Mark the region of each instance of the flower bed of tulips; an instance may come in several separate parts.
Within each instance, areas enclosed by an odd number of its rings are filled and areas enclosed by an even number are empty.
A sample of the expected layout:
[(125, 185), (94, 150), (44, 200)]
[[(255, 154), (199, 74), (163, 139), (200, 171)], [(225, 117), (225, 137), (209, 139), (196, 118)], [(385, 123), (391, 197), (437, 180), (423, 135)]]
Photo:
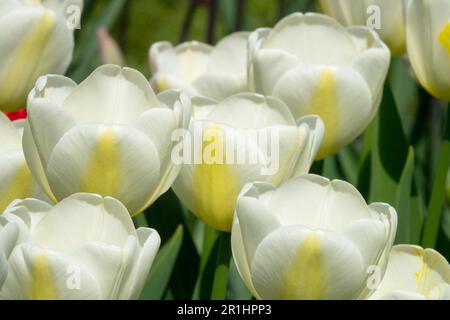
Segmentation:
[[(251, 22), (257, 8), (243, 0), (180, 1), (0, 0), (0, 233), (0, 300), (111, 299), (303, 299), (406, 299), (450, 300), (450, 117), (450, 0), (311, 0), (259, 2), (266, 14), (277, 7), (280, 14), (270, 25)], [(160, 39), (175, 22), (182, 29), (180, 42), (147, 41), (149, 70), (126, 62), (140, 57), (138, 48), (127, 44), (127, 27), (142, 19), (151, 26), (150, 19), (170, 19), (168, 29), (152, 30), (151, 40)], [(200, 26), (207, 33), (206, 42), (188, 34)], [(179, 6), (186, 15), (184, 21), (169, 15)], [(208, 21), (193, 17), (201, 9)]]

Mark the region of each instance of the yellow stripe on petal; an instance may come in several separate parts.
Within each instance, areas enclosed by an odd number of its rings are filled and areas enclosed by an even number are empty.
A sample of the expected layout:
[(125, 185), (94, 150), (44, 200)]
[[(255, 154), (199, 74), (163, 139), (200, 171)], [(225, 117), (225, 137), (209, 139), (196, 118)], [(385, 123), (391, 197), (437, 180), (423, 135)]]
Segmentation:
[(4, 188), (0, 189), (0, 215), (11, 202), (17, 199), (21, 199), (33, 196), (34, 188), (33, 178), (29, 169), (26, 164), (23, 164), (17, 171), (12, 178), (10, 182), (6, 184)]
[(325, 274), (323, 270), (323, 266), (322, 255), (320, 249), (319, 239), (316, 233), (311, 232), (303, 241), (293, 262), (284, 278), (285, 288), (285, 299), (310, 299), (314, 300), (321, 299), (323, 295), (324, 289)]
[(440, 32), (438, 36), (438, 40), (441, 45), (446, 49), (448, 54), (450, 54), (450, 21), (448, 22), (446, 22), (446, 23)]
[(416, 250), (416, 256), (421, 262), (421, 264), (419, 268), (414, 274), (415, 281), (416, 283), (416, 287), (417, 291), (423, 293), (424, 295), (428, 295), (428, 294), (431, 289), (431, 283), (429, 282), (429, 278), (432, 271), (431, 266), (430, 267), (426, 261), (425, 263), (425, 258), (423, 254), (425, 252), (422, 250)]
[[(216, 163), (210, 164), (203, 162), (195, 166), (193, 176), (195, 204), (198, 217), (206, 223), (216, 229), (223, 231), (230, 231), (235, 207), (235, 203), (240, 190), (234, 165)], [(208, 137), (208, 141), (203, 140), (202, 148), (203, 152), (212, 144), (218, 147), (215, 152), (219, 152), (217, 149), (221, 148), (225, 150), (223, 138), (223, 131), (220, 126), (215, 125), (207, 127)]]
[(57, 298), (57, 292), (54, 283), (53, 275), (51, 267), (49, 258), (45, 252), (39, 252), (33, 257), (31, 275), (30, 298), (33, 300), (53, 300)]
[(11, 55), (12, 61), (6, 62), (8, 65), (4, 74), (0, 75), (1, 79), (2, 87), (0, 91), (0, 109), (4, 111), (12, 111), (24, 107), (26, 102), (26, 97), (28, 93), (32, 88), (39, 75), (39, 71), (43, 54), (55, 26), (55, 17), (53, 11), (46, 10), (37, 23), (25, 37), (18, 49)]
[(321, 159), (336, 152), (340, 147), (335, 143), (335, 138), (339, 125), (339, 112), (338, 108), (339, 100), (336, 90), (336, 84), (335, 73), (331, 67), (328, 67), (323, 69), (321, 73), (317, 84), (313, 91), (308, 105), (305, 110), (305, 114), (318, 115), (323, 120), (325, 127), (325, 131), (322, 144), (317, 156), (317, 159)]
[(93, 150), (81, 183), (80, 189), (82, 192), (95, 193), (105, 196), (117, 197), (119, 192), (122, 178), (120, 152), (115, 132), (112, 127), (108, 127), (101, 134), (96, 145)]

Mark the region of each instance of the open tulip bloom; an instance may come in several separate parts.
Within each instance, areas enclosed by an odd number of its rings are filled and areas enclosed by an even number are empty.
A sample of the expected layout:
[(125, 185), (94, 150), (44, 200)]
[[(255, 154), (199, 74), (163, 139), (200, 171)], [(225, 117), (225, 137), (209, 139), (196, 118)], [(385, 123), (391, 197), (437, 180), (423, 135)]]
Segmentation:
[(397, 216), (395, 209), (384, 203), (374, 203), (368, 206), (357, 190), (351, 184), (338, 180), (331, 180), (315, 175), (304, 175), (286, 182), (277, 188), (267, 183), (255, 183), (246, 185), (240, 195), (237, 203), (232, 232), (232, 250), (240, 275), (255, 297), (263, 299), (347, 299), (366, 298), (374, 288), (368, 280), (371, 272), (377, 272), (379, 277), (383, 277), (389, 254), (395, 235), (397, 223)]
[(0, 0), (0, 111), (13, 112), (26, 106), (26, 98), (39, 76), (50, 73), (63, 74), (70, 64), (74, 45), (73, 33), (74, 27), (69, 26), (65, 10), (71, 6), (78, 7), (78, 16), (73, 18), (78, 19), (83, 4), (83, 0), (40, 0), (36, 1), (28, 0)]
[(34, 179), (26, 163), (22, 149), (22, 135), (24, 124), (24, 120), (19, 120), (12, 122), (4, 115), (0, 112), (0, 136), (2, 140), (0, 144), (0, 213), (14, 200), (18, 199), (36, 196), (43, 194)]
[(136, 230), (127, 209), (118, 201), (112, 198), (89, 194), (74, 194), (53, 207), (45, 202), (33, 199), (13, 202), (7, 209), (0, 220), (0, 240), (12, 238), (12, 227), (17, 227), (20, 231), (15, 244), (9, 248), (8, 270), (6, 280), (0, 290), (0, 299), (137, 299), (145, 283), (145, 280), (160, 244), (160, 237), (154, 229), (140, 228)]
[(181, 93), (174, 91), (167, 91), (157, 96), (153, 92), (147, 80), (137, 71), (112, 65), (103, 65), (78, 86), (71, 80), (62, 76), (51, 75), (40, 78), (28, 99), (28, 120), (24, 135), (24, 150), (27, 161), (33, 174), (51, 199), (55, 201), (63, 199), (76, 192), (89, 192), (113, 197), (121, 201), (134, 216), (145, 209), (170, 187), (181, 167), (171, 162), (171, 149), (174, 144), (171, 139), (172, 131), (181, 128), (187, 128), (190, 117), (190, 101)]
[[(303, 117), (296, 122), (286, 105), (275, 97), (266, 97), (252, 93), (242, 93), (218, 102), (204, 98), (193, 98), (193, 118), (189, 133), (192, 138), (183, 142), (194, 142), (189, 145), (185, 143), (184, 153), (191, 151), (191, 159), (185, 162), (178, 177), (173, 185), (173, 189), (184, 205), (208, 225), (220, 231), (230, 231), (237, 197), (241, 189), (246, 183), (254, 181), (269, 181), (275, 184), (292, 177), (308, 172), (318, 150), (323, 136), (323, 124), (319, 117), (313, 116)], [(197, 128), (200, 128), (200, 134), (196, 134)], [(193, 146), (196, 141), (199, 148)]]
[(317, 157), (321, 159), (335, 153), (360, 135), (376, 114), (382, 97), (383, 87), (390, 60), (390, 51), (374, 31), (362, 26), (343, 27), (333, 19), (327, 16), (313, 13), (304, 14), (296, 13), (283, 18), (273, 29), (258, 29), (249, 36), (249, 83), (251, 88), (259, 93), (277, 97), (284, 101), (296, 118), (312, 114), (319, 115), (325, 124), (325, 136)]
[(249, 33), (245, 32), (238, 32), (223, 38), (215, 47), (196, 41), (186, 42), (174, 47), (168, 42), (159, 42), (152, 45), (149, 52), (151, 68), (154, 75), (151, 82), (156, 91), (160, 92), (169, 89), (178, 89), (193, 96), (205, 96), (214, 99), (221, 100), (236, 93), (247, 91), (246, 58), (247, 40)]

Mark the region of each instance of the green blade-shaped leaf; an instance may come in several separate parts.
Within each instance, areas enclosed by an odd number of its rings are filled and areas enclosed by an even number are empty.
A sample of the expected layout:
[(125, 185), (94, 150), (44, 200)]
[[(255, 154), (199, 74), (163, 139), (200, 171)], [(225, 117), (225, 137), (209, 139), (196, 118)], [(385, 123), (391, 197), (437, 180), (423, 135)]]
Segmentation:
[(178, 256), (181, 246), (183, 238), (183, 227), (180, 225), (176, 230), (172, 237), (168, 241), (161, 249), (157, 255), (154, 262), (143, 291), (141, 295), (141, 300), (149, 300), (160, 299), (163, 297), (168, 285), (172, 271)]
[(412, 147), (410, 147), (406, 163), (402, 173), (398, 187), (397, 198), (395, 205), (397, 210), (398, 218), (398, 224), (396, 238), (395, 243), (402, 243), (406, 244), (411, 243), (411, 225), (412, 221), (411, 213), (412, 215), (411, 200), (411, 192), (413, 184), (414, 170), (414, 151)]

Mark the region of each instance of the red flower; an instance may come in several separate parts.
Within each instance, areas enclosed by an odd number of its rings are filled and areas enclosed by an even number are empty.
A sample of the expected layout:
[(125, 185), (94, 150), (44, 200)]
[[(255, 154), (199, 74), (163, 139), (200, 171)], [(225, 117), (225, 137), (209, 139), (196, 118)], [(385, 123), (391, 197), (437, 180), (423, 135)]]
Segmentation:
[(21, 119), (25, 119), (27, 117), (27, 113), (26, 109), (21, 109), (21, 110), (14, 112), (5, 112), (6, 116), (12, 121)]

